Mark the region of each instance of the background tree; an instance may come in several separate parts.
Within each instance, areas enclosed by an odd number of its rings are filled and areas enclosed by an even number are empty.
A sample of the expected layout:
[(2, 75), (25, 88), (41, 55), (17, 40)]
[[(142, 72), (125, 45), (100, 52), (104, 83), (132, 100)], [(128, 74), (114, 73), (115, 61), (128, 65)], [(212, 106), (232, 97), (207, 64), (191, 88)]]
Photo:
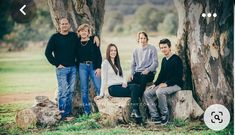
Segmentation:
[(101, 33), (101, 29), (103, 24), (104, 12), (104, 5), (105, 1), (103, 0), (69, 0), (65, 1), (61, 0), (48, 0), (48, 4), (50, 9), (51, 17), (54, 25), (58, 28), (58, 22), (61, 17), (66, 17), (68, 18), (70, 22), (72, 27), (72, 31), (76, 31), (76, 30), (80, 24), (85, 23), (86, 23), (90, 24), (93, 28), (96, 35), (100, 35)]
[(14, 27), (14, 22), (11, 18), (10, 13), (11, 15), (10, 4), (13, 1), (11, 0), (3, 0), (1, 1), (0, 2), (0, 8), (2, 11), (0, 13), (1, 18), (0, 19), (0, 25), (1, 23), (0, 27), (1, 31), (0, 32), (0, 40), (3, 40), (3, 36), (6, 34), (10, 33)]
[[(218, 0), (197, 1), (191, 0), (174, 0), (174, 2), (178, 11), (179, 19), (179, 24), (177, 36), (178, 40), (177, 46), (178, 52), (182, 59), (185, 67), (185, 78), (186, 82), (185, 88), (192, 89), (199, 104), (205, 109), (210, 105), (215, 103), (224, 105), (231, 111), (233, 111), (233, 65), (233, 28), (233, 1), (231, 0), (222, 1)], [(217, 17), (207, 17), (205, 18), (200, 15), (203, 13), (217, 13)]]
[(156, 27), (158, 27), (157, 30), (162, 33), (165, 34), (171, 35), (175, 35), (177, 31), (178, 22), (177, 18), (178, 19), (176, 14), (170, 13), (168, 13), (165, 17), (162, 23), (161, 23)]
[(112, 12), (107, 13), (106, 17), (105, 18), (106, 26), (104, 26), (105, 30), (109, 32), (112, 32), (116, 29), (123, 24), (123, 16), (120, 12), (114, 11)]
[(54, 31), (55, 30), (50, 28), (53, 26), (52, 22), (51, 22), (49, 10), (46, 1), (48, 0), (35, 1), (37, 8), (34, 18), (29, 22), (25, 23), (18, 23), (13, 19), (11, 15), (16, 10), (12, 10), (15, 1), (11, 0), (4, 0), (0, 2), (0, 9), (2, 9), (2, 12), (0, 12), (0, 23), (2, 24), (0, 27), (1, 31), (0, 32), (0, 40), (8, 44), (8, 51), (17, 51), (22, 50), (27, 47), (29, 41), (35, 42), (39, 42), (46, 41)]
[(165, 13), (165, 12), (162, 11), (157, 9), (157, 8), (151, 5), (149, 5), (147, 4), (142, 6), (137, 9), (134, 15), (133, 24), (132, 22), (134, 28), (138, 28), (140, 29), (136, 31), (142, 30), (149, 31), (156, 31), (157, 29), (158, 24), (163, 21)]
[[(103, 23), (104, 15), (104, 8), (105, 0), (55, 0), (48, 0), (48, 4), (50, 9), (51, 18), (53, 22), (57, 29), (58, 27), (58, 22), (61, 17), (67, 17), (71, 23), (72, 31), (76, 31), (77, 27), (83, 23), (87, 23), (91, 25), (93, 28), (96, 35), (100, 36)], [(80, 89), (79, 81), (77, 81), (76, 89), (74, 99), (74, 113), (80, 112), (77, 113), (83, 113), (82, 112), (82, 107)], [(94, 102), (93, 99), (95, 95), (94, 89), (93, 86), (90, 89), (90, 102), (91, 100), (93, 104)], [(93, 111), (97, 111), (95, 104), (94, 103), (92, 107)]]

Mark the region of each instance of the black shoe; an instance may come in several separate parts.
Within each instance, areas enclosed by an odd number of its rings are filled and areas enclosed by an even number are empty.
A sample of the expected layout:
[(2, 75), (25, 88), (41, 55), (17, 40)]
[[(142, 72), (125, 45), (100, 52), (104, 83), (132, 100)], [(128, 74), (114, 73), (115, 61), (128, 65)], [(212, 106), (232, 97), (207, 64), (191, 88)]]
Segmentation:
[(141, 118), (141, 115), (138, 109), (133, 109), (131, 115), (132, 118)]
[(167, 114), (163, 115), (162, 114), (161, 121), (161, 125), (166, 125), (168, 123), (169, 119), (169, 115)]
[(149, 122), (149, 123), (160, 124), (162, 119), (160, 118), (162, 117), (151, 117), (150, 121)]

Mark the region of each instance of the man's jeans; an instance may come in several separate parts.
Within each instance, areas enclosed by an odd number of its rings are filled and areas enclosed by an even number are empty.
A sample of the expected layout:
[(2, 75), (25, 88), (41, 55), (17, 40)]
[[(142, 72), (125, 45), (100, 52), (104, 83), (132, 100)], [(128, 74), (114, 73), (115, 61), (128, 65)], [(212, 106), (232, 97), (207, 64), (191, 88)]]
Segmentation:
[(89, 88), (88, 90), (89, 77), (90, 77), (94, 85), (96, 91), (96, 95), (99, 95), (100, 91), (101, 84), (101, 80), (100, 75), (98, 78), (95, 74), (95, 70), (93, 68), (93, 64), (86, 64), (80, 63), (79, 68), (80, 85), (81, 89), (81, 94), (84, 108), (85, 114), (89, 114), (91, 113), (91, 109), (90, 105), (91, 107), (89, 100)]
[(73, 93), (75, 88), (76, 74), (76, 67), (74, 66), (69, 66), (71, 67), (57, 68), (56, 71), (57, 78), (58, 84), (58, 103), (59, 109), (62, 113), (61, 114), (62, 118), (69, 116), (72, 112), (72, 103)]
[(147, 88), (144, 93), (144, 98), (148, 107), (151, 117), (159, 117), (159, 114), (157, 110), (156, 106), (154, 102), (157, 98), (158, 100), (158, 106), (162, 115), (170, 113), (168, 112), (167, 101), (167, 95), (171, 94), (180, 90), (182, 89), (177, 85), (173, 85), (175, 86), (171, 86), (163, 88), (159, 88), (158, 86), (152, 89), (149, 89)]

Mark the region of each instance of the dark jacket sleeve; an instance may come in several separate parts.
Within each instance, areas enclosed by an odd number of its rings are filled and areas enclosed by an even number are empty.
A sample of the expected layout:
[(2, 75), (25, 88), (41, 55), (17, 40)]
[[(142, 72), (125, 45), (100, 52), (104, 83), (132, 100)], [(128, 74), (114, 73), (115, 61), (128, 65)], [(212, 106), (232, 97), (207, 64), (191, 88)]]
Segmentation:
[(76, 52), (75, 50), (76, 54), (76, 66), (80, 67), (79, 66), (80, 60), (80, 47), (81, 49), (80, 39), (78, 36), (76, 40), (77, 40), (76, 43), (77, 41), (76, 45), (75, 49), (76, 47)]
[(181, 88), (182, 83), (183, 71), (183, 65), (181, 59), (178, 57), (176, 57), (175, 62), (173, 66), (174, 67), (173, 70), (174, 70), (173, 73), (174, 73), (171, 77), (170, 79), (165, 82), (167, 85), (168, 86), (179, 85)]
[(54, 36), (54, 34), (49, 40), (45, 51), (45, 55), (47, 59), (51, 64), (57, 66), (55, 67), (59, 66), (59, 63), (57, 63), (55, 57), (53, 55), (54, 50), (55, 51)]
[(158, 85), (161, 83), (163, 83), (163, 70), (164, 66), (163, 65), (164, 60), (163, 58), (161, 65), (161, 69), (157, 79), (154, 84), (157, 86)]
[(96, 36), (91, 35), (93, 36), (90, 36), (91, 41), (93, 42), (94, 41), (94, 37)]
[(93, 47), (95, 51), (95, 57), (94, 55), (95, 62), (94, 69), (101, 68), (102, 59), (101, 50), (100, 52), (100, 47), (97, 47), (95, 43)]

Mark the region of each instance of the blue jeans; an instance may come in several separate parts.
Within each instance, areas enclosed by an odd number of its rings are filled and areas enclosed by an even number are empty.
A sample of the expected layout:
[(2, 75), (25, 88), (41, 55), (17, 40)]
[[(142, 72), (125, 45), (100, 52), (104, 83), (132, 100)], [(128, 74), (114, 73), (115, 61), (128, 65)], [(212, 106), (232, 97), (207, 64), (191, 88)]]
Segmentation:
[(71, 115), (72, 111), (72, 103), (73, 93), (75, 88), (76, 74), (76, 67), (74, 66), (70, 66), (72, 67), (56, 68), (56, 72), (58, 84), (58, 106), (61, 113), (62, 118), (66, 117), (70, 115)]
[(89, 77), (90, 77), (94, 85), (96, 91), (96, 95), (99, 95), (100, 91), (101, 84), (101, 80), (100, 75), (98, 78), (95, 74), (95, 70), (93, 68), (93, 64), (86, 64), (80, 63), (79, 68), (80, 85), (81, 89), (81, 94), (84, 108), (85, 114), (89, 114), (91, 113), (91, 109), (89, 99), (89, 88), (88, 90)]

